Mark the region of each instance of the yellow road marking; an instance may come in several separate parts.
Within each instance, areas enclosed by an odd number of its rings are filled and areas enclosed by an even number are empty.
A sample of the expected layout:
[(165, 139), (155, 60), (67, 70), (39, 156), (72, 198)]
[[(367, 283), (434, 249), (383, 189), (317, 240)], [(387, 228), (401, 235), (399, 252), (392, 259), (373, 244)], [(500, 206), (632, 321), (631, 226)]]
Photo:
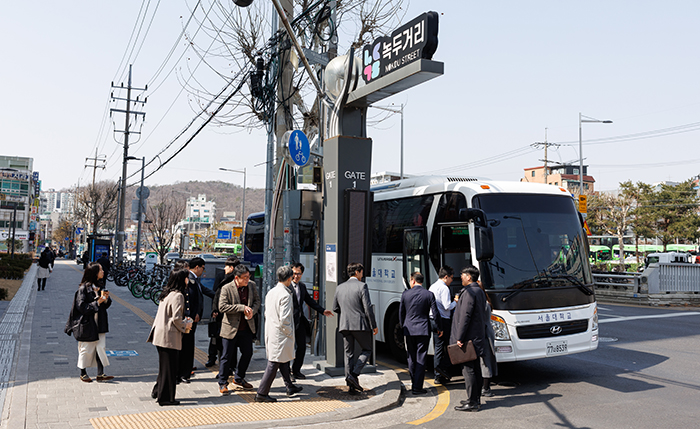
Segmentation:
[[(406, 423), (413, 425), (418, 425), (426, 423), (435, 419), (442, 415), (447, 409), (450, 403), (450, 391), (442, 385), (437, 385), (429, 380), (424, 380), (429, 384), (436, 388), (438, 393), (436, 406), (427, 414), (422, 418)], [(376, 362), (382, 365), (386, 366), (396, 371), (404, 373), (408, 373), (407, 369), (395, 366), (386, 362), (378, 361)]]

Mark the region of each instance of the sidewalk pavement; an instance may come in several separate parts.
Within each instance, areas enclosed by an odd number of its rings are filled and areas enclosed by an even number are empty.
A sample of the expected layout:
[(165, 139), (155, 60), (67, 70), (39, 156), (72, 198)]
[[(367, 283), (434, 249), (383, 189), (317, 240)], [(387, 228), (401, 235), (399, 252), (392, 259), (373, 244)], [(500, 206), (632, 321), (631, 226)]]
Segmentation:
[[(146, 341), (157, 307), (150, 301), (134, 298), (127, 288), (108, 283), (113, 303), (108, 311), (110, 331), (107, 336), (107, 350), (116, 352), (105, 372), (116, 377), (111, 382), (80, 382), (77, 366), (77, 341), (63, 332), (74, 295), (82, 275), (82, 268), (73, 261), (58, 261), (44, 291), (36, 291), (36, 266), (32, 266), (20, 290), (7, 308), (0, 324), (0, 405), (4, 401), (1, 428), (139, 428), (230, 427), (232, 423), (245, 428), (292, 426), (343, 421), (379, 412), (399, 404), (402, 385), (394, 371), (379, 366), (377, 373), (361, 375), (362, 384), (370, 391), (358, 397), (348, 396), (343, 377), (332, 378), (314, 368), (312, 363), (317, 357), (307, 355), (302, 371), (308, 378), (296, 382), (304, 388), (300, 393), (288, 399), (280, 374), (276, 379), (270, 394), (278, 399), (278, 403), (254, 403), (252, 399), (267, 362), (264, 348), (256, 347), (247, 378), (255, 388), (249, 391), (237, 390), (229, 396), (220, 396), (216, 379), (217, 366), (210, 370), (204, 367), (208, 342), (206, 324), (197, 328), (195, 362), (198, 369), (190, 384), (178, 384), (176, 397), (182, 404), (176, 407), (161, 407), (149, 396), (158, 371), (157, 349)], [(88, 368), (88, 374), (94, 379), (96, 368)]]

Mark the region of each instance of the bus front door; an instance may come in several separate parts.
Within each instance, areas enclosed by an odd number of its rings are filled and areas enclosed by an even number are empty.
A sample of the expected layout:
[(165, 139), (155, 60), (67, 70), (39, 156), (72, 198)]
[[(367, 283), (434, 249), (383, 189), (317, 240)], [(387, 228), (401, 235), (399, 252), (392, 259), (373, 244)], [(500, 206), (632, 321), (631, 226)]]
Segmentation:
[(451, 288), (452, 292), (458, 291), (462, 287), (459, 273), (464, 268), (473, 264), (471, 251), (471, 247), (468, 223), (452, 223), (440, 225), (440, 243), (439, 247), (441, 254), (440, 256), (441, 266), (449, 266), (453, 269), (455, 274)]
[(431, 285), (428, 262), (429, 264), (427, 241), (427, 234), (425, 226), (417, 228), (407, 228), (404, 230), (403, 261), (403, 271), (404, 287), (408, 288), (411, 274), (415, 272), (419, 272), (423, 274), (425, 278), (424, 285)]

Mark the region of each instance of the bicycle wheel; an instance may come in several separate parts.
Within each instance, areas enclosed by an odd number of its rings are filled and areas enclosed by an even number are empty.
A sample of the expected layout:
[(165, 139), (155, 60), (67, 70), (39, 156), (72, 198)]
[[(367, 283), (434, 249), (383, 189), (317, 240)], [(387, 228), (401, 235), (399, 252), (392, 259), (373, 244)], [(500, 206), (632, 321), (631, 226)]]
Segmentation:
[(152, 284), (151, 285), (147, 285), (144, 289), (142, 294), (142, 298), (146, 300), (150, 300), (152, 296), (152, 291), (154, 287)]
[(142, 282), (138, 281), (131, 283), (131, 292), (133, 296), (137, 298), (141, 298), (143, 295), (143, 293), (145, 286)]
[(128, 281), (127, 274), (125, 273), (121, 273), (117, 275), (116, 274), (114, 281), (114, 283), (118, 286), (123, 287), (127, 285), (127, 279)]
[(155, 303), (153, 304), (159, 305), (160, 301), (160, 296), (162, 292), (162, 287), (157, 285), (151, 293), (151, 300)]

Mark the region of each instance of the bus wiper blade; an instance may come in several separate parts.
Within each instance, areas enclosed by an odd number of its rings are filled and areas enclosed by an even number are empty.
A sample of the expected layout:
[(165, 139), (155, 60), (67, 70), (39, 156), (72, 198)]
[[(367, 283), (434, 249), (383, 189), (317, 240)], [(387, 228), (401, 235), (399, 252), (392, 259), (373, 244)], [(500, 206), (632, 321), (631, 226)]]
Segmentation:
[(540, 283), (547, 282), (549, 279), (541, 278), (535, 278), (531, 279), (528, 279), (515, 284), (512, 287), (517, 289), (502, 298), (502, 301), (505, 302), (512, 297), (523, 291), (527, 287)]
[(578, 278), (569, 274), (551, 275), (545, 273), (548, 279), (563, 279), (571, 281), (575, 285), (580, 289), (587, 295), (593, 295), (594, 291), (592, 290), (578, 279)]

